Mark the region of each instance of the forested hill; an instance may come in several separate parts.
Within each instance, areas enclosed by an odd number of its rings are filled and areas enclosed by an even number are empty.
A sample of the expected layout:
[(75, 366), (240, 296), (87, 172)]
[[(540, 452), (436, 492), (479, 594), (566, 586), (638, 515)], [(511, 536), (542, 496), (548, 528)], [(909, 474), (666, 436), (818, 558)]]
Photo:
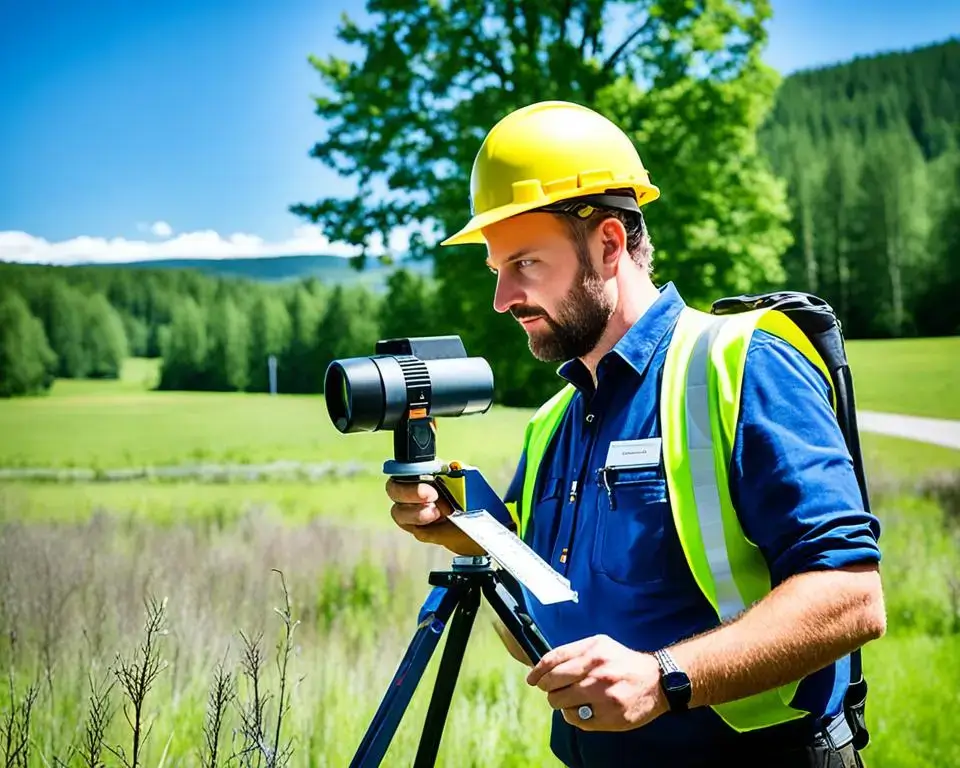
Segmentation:
[(927, 159), (941, 155), (957, 137), (960, 124), (960, 37), (939, 44), (908, 51), (858, 58), (841, 65), (799, 72), (784, 79), (764, 134), (775, 134), (784, 130), (799, 129), (807, 132), (815, 144), (827, 143), (840, 131), (853, 131), (863, 139), (876, 132), (905, 124)]
[(859, 58), (843, 65), (793, 74), (782, 82), (773, 110), (760, 135), (761, 144), (776, 172), (788, 183), (794, 243), (783, 258), (790, 286), (820, 294), (834, 304), (852, 336), (929, 335), (960, 333), (960, 303), (954, 299), (960, 287), (960, 39), (905, 52)]

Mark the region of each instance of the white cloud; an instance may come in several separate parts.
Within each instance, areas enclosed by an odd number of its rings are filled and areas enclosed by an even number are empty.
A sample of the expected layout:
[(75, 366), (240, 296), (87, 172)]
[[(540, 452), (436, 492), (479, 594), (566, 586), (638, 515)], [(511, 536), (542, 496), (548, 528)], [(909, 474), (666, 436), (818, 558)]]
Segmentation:
[(167, 238), (172, 235), (172, 228), (166, 221), (157, 221), (150, 228), (152, 233), (158, 237)]
[[(179, 233), (174, 238), (168, 223), (160, 221), (150, 226), (150, 231), (159, 237), (169, 238), (158, 241), (135, 240), (81, 236), (62, 241), (52, 242), (22, 231), (0, 231), (0, 261), (44, 264), (67, 265), (89, 262), (106, 263), (173, 258), (196, 258), (207, 259), (263, 257), (286, 255), (326, 254), (345, 257), (355, 255), (359, 249), (341, 243), (331, 244), (317, 225), (305, 225), (296, 228), (287, 240), (269, 242), (256, 235), (237, 232), (226, 237), (212, 230)], [(393, 231), (389, 240), (392, 251), (401, 252), (406, 249), (411, 228)], [(376, 255), (382, 252), (381, 238), (374, 238), (369, 252)]]

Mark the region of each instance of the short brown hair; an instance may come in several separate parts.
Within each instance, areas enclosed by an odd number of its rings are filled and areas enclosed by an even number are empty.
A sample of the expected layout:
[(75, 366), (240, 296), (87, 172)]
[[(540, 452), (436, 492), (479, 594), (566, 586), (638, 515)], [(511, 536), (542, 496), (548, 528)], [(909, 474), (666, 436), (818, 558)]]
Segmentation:
[(579, 202), (575, 199), (563, 206), (551, 206), (550, 210), (559, 215), (566, 223), (574, 240), (578, 255), (582, 260), (586, 260), (587, 248), (587, 240), (606, 218), (615, 218), (623, 224), (626, 232), (626, 248), (633, 261), (644, 269), (648, 274), (652, 274), (654, 248), (647, 229), (643, 215), (639, 210), (629, 210), (592, 204), (587, 202)]

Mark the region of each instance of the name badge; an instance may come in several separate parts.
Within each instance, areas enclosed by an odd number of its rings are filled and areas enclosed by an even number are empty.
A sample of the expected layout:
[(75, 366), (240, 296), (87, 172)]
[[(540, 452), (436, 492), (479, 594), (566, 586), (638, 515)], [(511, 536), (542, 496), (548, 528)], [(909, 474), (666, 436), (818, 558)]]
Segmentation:
[(646, 439), (612, 441), (609, 446), (605, 464), (606, 468), (639, 467), (645, 467), (658, 466), (661, 458), (662, 444), (661, 438), (648, 438)]

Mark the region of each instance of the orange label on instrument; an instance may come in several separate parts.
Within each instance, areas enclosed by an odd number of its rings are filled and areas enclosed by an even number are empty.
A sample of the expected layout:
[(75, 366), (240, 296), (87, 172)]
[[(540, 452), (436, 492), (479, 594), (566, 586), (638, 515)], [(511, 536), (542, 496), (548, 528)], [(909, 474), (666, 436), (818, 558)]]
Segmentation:
[(424, 408), (411, 408), (409, 412), (410, 418), (424, 418), (427, 414), (427, 410)]

